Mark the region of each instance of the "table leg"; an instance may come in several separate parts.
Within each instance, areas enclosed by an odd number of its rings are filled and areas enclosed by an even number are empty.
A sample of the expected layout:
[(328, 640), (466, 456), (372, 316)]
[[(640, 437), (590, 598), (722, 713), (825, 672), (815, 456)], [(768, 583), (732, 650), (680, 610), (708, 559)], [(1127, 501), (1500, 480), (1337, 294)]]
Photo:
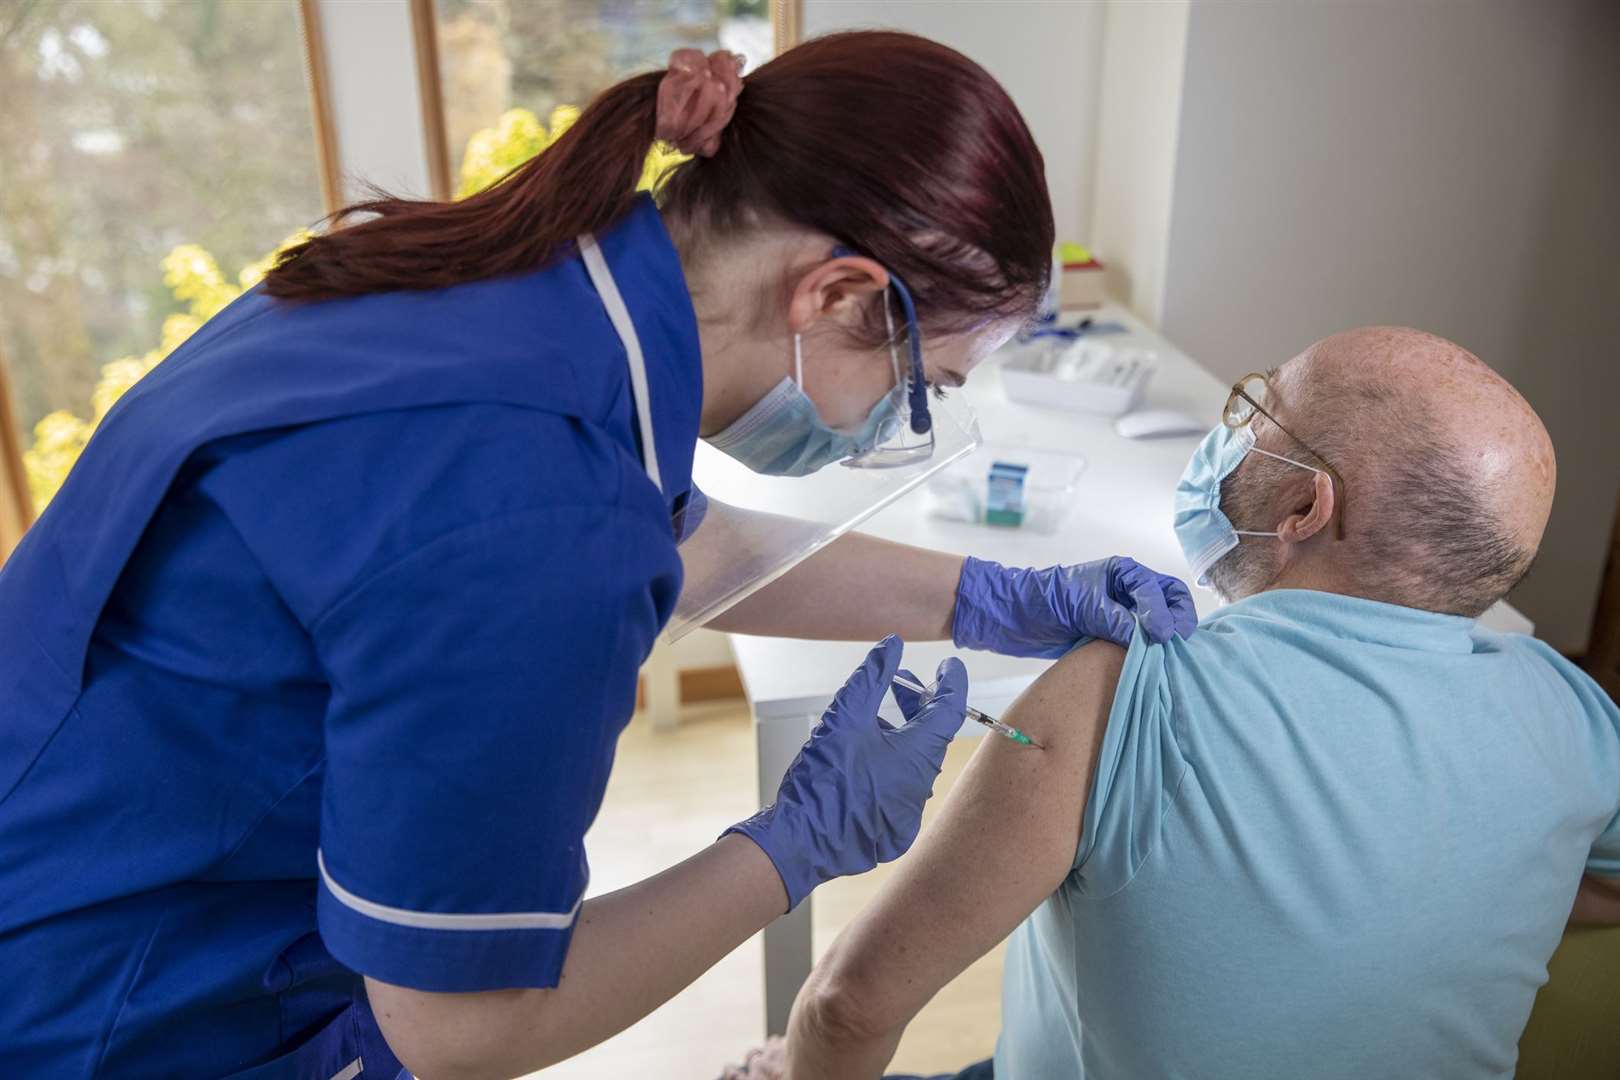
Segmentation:
[[(792, 1003), (812, 968), (812, 900), (807, 896), (795, 910), (770, 923), (763, 932), (766, 1024), (767, 1034), (785, 1034)], [(757, 766), (761, 804), (773, 798), (787, 769), (807, 739), (816, 717), (804, 716), (756, 720)]]
[(646, 686), (646, 711), (655, 728), (669, 730), (678, 727), (680, 717), (679, 674), (670, 645), (660, 636), (641, 670)]

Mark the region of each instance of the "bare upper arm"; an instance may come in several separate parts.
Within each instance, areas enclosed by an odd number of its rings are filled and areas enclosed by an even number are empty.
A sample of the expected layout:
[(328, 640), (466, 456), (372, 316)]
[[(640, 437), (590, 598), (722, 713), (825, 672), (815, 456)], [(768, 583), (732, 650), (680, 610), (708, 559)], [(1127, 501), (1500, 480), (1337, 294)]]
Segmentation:
[(986, 736), (931, 824), (872, 903), (843, 934), (817, 970), (816, 992), (857, 1001), (859, 1014), (879, 1026), (904, 1024), (938, 989), (1001, 940), (1059, 886), (1070, 871), (1077, 850), (1082, 816), (1125, 654), (1119, 646), (1100, 641), (1087, 644), (1058, 661), (1019, 698), (1003, 717), (1046, 747), (1045, 751), (1022, 747), (995, 736)]
[(513, 1075), (513, 1069), (528, 1071), (521, 1053), (515, 1053), (513, 1068), (490, 1062), (490, 1046), (511, 1046), (510, 1033), (516, 1024), (523, 1024), (528, 1031), (537, 1028), (542, 1014), (538, 1004), (549, 991), (524, 989), (458, 993), (437, 993), (398, 986), (366, 976), (364, 980), (369, 1002), (386, 1042), (413, 1075), (430, 1076), (440, 1080), (495, 1080)]

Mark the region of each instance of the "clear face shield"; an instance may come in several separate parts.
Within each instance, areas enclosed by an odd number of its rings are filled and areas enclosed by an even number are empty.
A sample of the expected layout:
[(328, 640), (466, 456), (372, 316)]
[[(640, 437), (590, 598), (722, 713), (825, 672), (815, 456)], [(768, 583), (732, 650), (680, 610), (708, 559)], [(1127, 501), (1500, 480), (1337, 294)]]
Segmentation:
[(891, 273), (891, 292), (904, 321), (905, 342), (897, 341), (897, 324), (887, 295), (884, 302), (893, 383), (874, 442), (808, 475), (766, 475), (755, 471), (705, 442), (698, 443), (693, 466), (693, 482), (710, 500), (702, 522), (680, 547), (685, 574), (683, 592), (665, 633), (671, 642), (712, 620), (777, 579), (875, 513), (906, 496), (933, 475), (972, 452), (983, 441), (975, 416), (961, 395), (930, 402), (915, 308), (909, 290)]
[[(883, 306), (894, 386), (889, 392), (892, 408), (892, 422), (885, 424), (877, 442), (869, 449), (854, 454), (839, 463), (848, 469), (889, 469), (915, 466), (931, 460), (936, 442), (915, 308), (909, 291), (899, 279), (891, 275), (890, 286), (884, 293)], [(891, 296), (904, 315), (906, 360), (902, 362), (898, 345)]]

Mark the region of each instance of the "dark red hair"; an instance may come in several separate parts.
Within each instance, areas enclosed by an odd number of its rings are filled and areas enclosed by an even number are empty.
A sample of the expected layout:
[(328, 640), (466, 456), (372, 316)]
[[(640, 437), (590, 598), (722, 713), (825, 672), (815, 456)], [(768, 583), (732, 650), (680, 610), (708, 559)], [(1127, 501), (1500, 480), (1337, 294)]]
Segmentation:
[[(1011, 98), (982, 67), (946, 46), (909, 34), (866, 30), (817, 38), (790, 50), (748, 76), (714, 157), (685, 160), (666, 175), (658, 197), (665, 215), (688, 222), (701, 236), (745, 229), (762, 214), (821, 231), (888, 267), (911, 287), (921, 321), (936, 332), (956, 330), (993, 318), (1032, 315), (1049, 275), (1055, 232), (1041, 155)], [(555, 144), (490, 188), (453, 204), (384, 198), (347, 208), (336, 216), (377, 215), (294, 246), (266, 277), (266, 290), (279, 298), (313, 300), (396, 289), (426, 289), (535, 269), (569, 249), (579, 233), (603, 231), (628, 210), (654, 136), (657, 89), (662, 71), (629, 78), (599, 95)]]

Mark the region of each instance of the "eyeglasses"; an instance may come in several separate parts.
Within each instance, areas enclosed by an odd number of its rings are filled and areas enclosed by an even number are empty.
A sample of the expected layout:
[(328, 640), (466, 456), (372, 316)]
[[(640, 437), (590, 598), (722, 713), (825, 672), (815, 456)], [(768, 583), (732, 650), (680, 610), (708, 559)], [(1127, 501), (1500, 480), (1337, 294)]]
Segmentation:
[(1321, 455), (1286, 427), (1261, 405), (1258, 399), (1266, 396), (1269, 388), (1269, 376), (1262, 373), (1249, 373), (1233, 385), (1222, 413), (1222, 421), (1228, 428), (1239, 429), (1250, 424), (1256, 414), (1263, 415), (1281, 431), (1318, 461), (1333, 483), (1337, 509), (1335, 531), (1337, 539), (1344, 540), (1345, 483), (1337, 470)]

